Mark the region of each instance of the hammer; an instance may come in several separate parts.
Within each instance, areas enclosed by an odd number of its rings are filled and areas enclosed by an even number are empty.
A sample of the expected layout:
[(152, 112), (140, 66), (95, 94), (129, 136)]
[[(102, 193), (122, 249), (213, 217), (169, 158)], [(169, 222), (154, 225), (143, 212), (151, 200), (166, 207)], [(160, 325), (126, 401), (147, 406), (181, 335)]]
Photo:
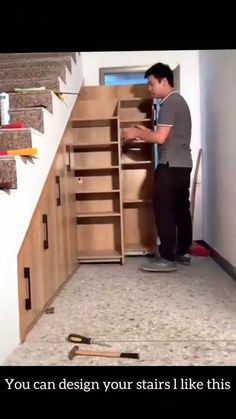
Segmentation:
[(83, 350), (79, 349), (79, 346), (75, 345), (70, 351), (68, 355), (69, 360), (73, 359), (75, 355), (90, 356), (108, 357), (115, 358), (130, 358), (139, 359), (140, 357), (139, 353), (120, 352), (102, 351)]

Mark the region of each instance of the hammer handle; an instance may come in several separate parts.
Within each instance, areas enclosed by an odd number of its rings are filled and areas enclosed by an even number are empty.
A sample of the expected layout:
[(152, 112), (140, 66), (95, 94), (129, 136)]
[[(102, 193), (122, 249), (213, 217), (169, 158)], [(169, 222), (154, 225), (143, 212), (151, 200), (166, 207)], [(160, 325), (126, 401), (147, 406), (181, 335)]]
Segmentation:
[(90, 356), (106, 357), (119, 358), (130, 358), (139, 359), (139, 354), (137, 353), (120, 352), (102, 351), (95, 351), (78, 349), (78, 350), (75, 351), (75, 355)]

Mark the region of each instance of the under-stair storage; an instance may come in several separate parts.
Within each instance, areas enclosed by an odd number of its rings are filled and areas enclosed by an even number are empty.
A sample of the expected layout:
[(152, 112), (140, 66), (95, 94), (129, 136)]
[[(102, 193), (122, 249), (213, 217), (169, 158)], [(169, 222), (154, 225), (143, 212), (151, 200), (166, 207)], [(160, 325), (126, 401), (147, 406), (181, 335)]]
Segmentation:
[(42, 262), (42, 255), (43, 247), (47, 240), (46, 236), (47, 232), (43, 233), (43, 223), (42, 214), (38, 209), (35, 213), (31, 222), (31, 229), (36, 233), (28, 232), (28, 233), (24, 241), (18, 256), (18, 271), (19, 293), (20, 328), (20, 336), (23, 341), (30, 327), (38, 318), (44, 306), (44, 288), (42, 271), (43, 267)]
[[(116, 116), (106, 115), (95, 118), (82, 118), (74, 117), (73, 122), (75, 133), (74, 151), (77, 211), (77, 228), (78, 258), (80, 262), (110, 261), (123, 262), (122, 229), (122, 221), (120, 181), (121, 166), (120, 165), (120, 145), (118, 139), (118, 120)], [(88, 100), (85, 107), (87, 110)], [(88, 111), (92, 112), (90, 106)], [(113, 113), (113, 109), (109, 113)]]
[[(75, 175), (77, 211), (77, 228), (78, 258), (80, 262), (115, 261), (123, 263), (125, 254), (142, 254), (154, 252), (156, 238), (152, 205), (152, 185), (154, 169), (154, 154), (152, 145), (136, 139), (121, 144), (121, 130), (126, 127), (139, 125), (152, 130), (153, 118), (153, 108), (151, 99), (146, 98), (146, 85), (141, 86), (137, 89), (131, 86), (104, 86), (83, 88), (72, 116), (72, 121), (74, 129)], [(138, 93), (140, 97), (134, 97), (134, 92)]]
[[(152, 205), (152, 186), (154, 170), (154, 152), (153, 145), (138, 139), (127, 140), (123, 145), (121, 161), (122, 171), (123, 220), (124, 224), (124, 250), (126, 255), (150, 253), (154, 251), (156, 237), (154, 225), (155, 226)], [(138, 99), (124, 99), (119, 102), (118, 111), (121, 129), (127, 127), (136, 125), (148, 129), (152, 129), (152, 101), (149, 99), (136, 98)]]
[(76, 217), (76, 204), (74, 184), (73, 141), (73, 131), (69, 122), (57, 152), (33, 216), (28, 230), (18, 255), (19, 306), (20, 308), (20, 330), (21, 340), (23, 341), (28, 332), (60, 290), (66, 280), (75, 270), (78, 266), (77, 250)]

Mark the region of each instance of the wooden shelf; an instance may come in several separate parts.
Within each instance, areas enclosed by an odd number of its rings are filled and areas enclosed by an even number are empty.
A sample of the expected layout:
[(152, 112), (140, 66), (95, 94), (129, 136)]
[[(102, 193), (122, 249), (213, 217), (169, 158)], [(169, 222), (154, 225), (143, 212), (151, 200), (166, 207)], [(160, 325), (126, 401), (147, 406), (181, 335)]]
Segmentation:
[(122, 257), (121, 253), (115, 250), (94, 250), (92, 249), (88, 251), (79, 251), (78, 254), (78, 258), (80, 261), (83, 260), (90, 260), (95, 259), (95, 260), (114, 259), (119, 259)]
[(141, 97), (133, 97), (135, 98), (121, 99), (120, 98), (120, 103), (121, 107), (125, 107), (125, 105), (133, 104), (135, 103), (139, 103), (145, 100), (152, 100), (150, 99), (146, 99), (145, 97), (145, 99)]
[(150, 160), (146, 160), (148, 161), (139, 161), (125, 162), (121, 162), (122, 166), (133, 166), (135, 167), (143, 165), (151, 164), (153, 162)]
[(94, 151), (99, 150), (107, 150), (112, 146), (118, 146), (118, 141), (109, 141), (111, 142), (97, 143), (82, 143), (74, 144), (73, 148), (75, 152), (77, 151), (86, 150), (90, 150), (90, 149)]
[(119, 217), (120, 215), (121, 214), (117, 212), (107, 211), (108, 212), (104, 212), (84, 213), (77, 213), (77, 218), (84, 218), (101, 217), (114, 217), (112, 216)]
[(95, 127), (99, 127), (111, 125), (109, 124), (114, 121), (118, 121), (118, 118), (116, 117), (108, 117), (110, 118), (104, 117), (106, 118), (76, 118), (71, 120), (73, 128), (90, 127), (94, 128)]
[(120, 120), (120, 124), (122, 125), (127, 123), (130, 124), (130, 123), (134, 124), (138, 124), (140, 125), (142, 123), (152, 122), (152, 120), (153, 119), (149, 118), (135, 117), (137, 118), (122, 119)]
[(89, 171), (105, 170), (110, 170), (119, 169), (119, 166), (105, 166), (101, 167), (81, 167), (77, 169), (75, 169), (75, 176), (79, 176), (78, 175), (77, 173), (82, 171), (85, 172), (83, 171), (87, 171), (91, 172)]
[(125, 252), (135, 252), (137, 251), (151, 253), (155, 251), (155, 248), (154, 250), (153, 245), (147, 246), (145, 246), (139, 243), (135, 243), (131, 244), (125, 245)]
[(120, 189), (117, 189), (113, 190), (99, 190), (101, 191), (94, 190), (96, 191), (92, 190), (94, 191), (89, 190), (85, 191), (80, 191), (76, 192), (76, 195), (81, 194), (93, 194), (108, 193), (119, 193), (120, 191)]
[(122, 147), (127, 148), (132, 148), (138, 145), (139, 146), (146, 145), (153, 146), (153, 143), (149, 143), (145, 141), (137, 139), (133, 139), (131, 140), (127, 140), (123, 143)]
[(126, 198), (123, 202), (123, 205), (135, 204), (144, 203), (148, 203), (146, 204), (152, 203), (152, 199), (129, 199), (127, 200)]

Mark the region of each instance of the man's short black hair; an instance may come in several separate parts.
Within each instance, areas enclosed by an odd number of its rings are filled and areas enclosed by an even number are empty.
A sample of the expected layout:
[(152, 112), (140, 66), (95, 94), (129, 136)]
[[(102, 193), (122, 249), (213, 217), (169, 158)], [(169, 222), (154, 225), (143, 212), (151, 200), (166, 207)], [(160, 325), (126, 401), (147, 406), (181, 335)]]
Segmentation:
[(156, 63), (146, 70), (144, 77), (147, 78), (152, 75), (160, 82), (163, 78), (166, 78), (171, 86), (174, 87), (174, 81), (173, 72), (169, 66), (165, 64), (161, 63)]

